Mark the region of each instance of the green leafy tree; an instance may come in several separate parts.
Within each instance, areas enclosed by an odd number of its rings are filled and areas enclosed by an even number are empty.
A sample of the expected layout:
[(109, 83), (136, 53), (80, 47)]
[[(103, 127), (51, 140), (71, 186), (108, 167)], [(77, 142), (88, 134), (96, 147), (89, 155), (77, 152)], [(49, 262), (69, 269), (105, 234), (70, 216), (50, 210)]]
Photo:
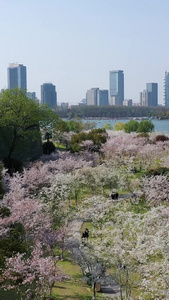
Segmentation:
[(125, 132), (128, 133), (134, 132), (145, 133), (152, 132), (154, 129), (154, 125), (151, 121), (147, 120), (143, 120), (139, 122), (135, 120), (130, 120), (129, 122), (125, 124), (124, 129)]
[(83, 129), (86, 130), (91, 130), (96, 128), (97, 124), (97, 122), (93, 122), (87, 121), (88, 122), (84, 122), (83, 125)]
[(124, 130), (125, 124), (126, 123), (121, 122), (117, 122), (114, 126), (114, 130), (117, 131)]
[(142, 120), (142, 121), (138, 123), (138, 127), (137, 132), (145, 132), (143, 133), (152, 132), (154, 129), (154, 125), (151, 121), (147, 120)]
[(68, 122), (65, 121), (61, 119), (58, 119), (53, 129), (55, 130), (53, 131), (59, 131), (63, 133), (68, 132), (69, 132), (69, 129)]
[(67, 124), (70, 132), (71, 131), (76, 132), (76, 133), (80, 133), (83, 129), (83, 125), (81, 120), (79, 119), (75, 119), (67, 122)]
[(71, 151), (74, 152), (80, 152), (78, 151), (82, 150), (82, 146), (80, 145), (83, 141), (87, 140), (87, 133), (83, 132), (80, 133), (76, 134), (74, 134), (72, 135), (71, 140)]
[[(36, 156), (38, 151), (40, 155), (42, 152), (41, 138), (40, 127), (46, 128), (46, 126), (52, 126), (57, 121), (58, 117), (50, 110), (43, 106), (40, 106), (37, 102), (32, 99), (28, 99), (25, 92), (19, 89), (9, 90), (8, 89), (3, 91), (0, 95), (0, 136), (1, 146), (0, 144), (1, 159), (5, 159), (6, 166), (10, 164), (8, 163), (13, 159), (18, 159), (21, 161), (25, 159), (26, 153), (28, 160), (31, 156), (30, 152), (34, 150), (34, 155)], [(38, 150), (37, 149), (37, 144), (39, 145)]]
[(126, 133), (137, 132), (138, 128), (138, 122), (135, 120), (130, 120), (129, 122), (125, 124), (124, 129), (124, 130)]
[(103, 129), (108, 130), (112, 130), (113, 129), (110, 123), (108, 122), (106, 122), (102, 127)]
[(52, 129), (53, 131), (52, 133), (54, 140), (60, 143), (64, 142), (63, 141), (63, 137), (65, 133), (69, 132), (69, 129), (68, 122), (64, 121), (63, 120), (59, 118), (55, 124)]
[(104, 129), (94, 129), (87, 133), (83, 132), (80, 132), (82, 133), (72, 135), (71, 140), (71, 151), (73, 152), (77, 152), (82, 150), (83, 149), (82, 142), (85, 141), (89, 141), (89, 140), (93, 142), (92, 151), (99, 151), (102, 144), (103, 144), (106, 142), (107, 138), (106, 130)]

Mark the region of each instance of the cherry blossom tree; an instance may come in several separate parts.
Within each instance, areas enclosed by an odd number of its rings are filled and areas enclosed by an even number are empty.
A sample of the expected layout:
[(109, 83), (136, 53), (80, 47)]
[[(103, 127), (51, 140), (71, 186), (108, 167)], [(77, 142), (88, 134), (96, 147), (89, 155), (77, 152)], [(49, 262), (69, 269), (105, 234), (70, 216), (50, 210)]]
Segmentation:
[(151, 205), (158, 205), (163, 202), (168, 202), (169, 200), (169, 189), (168, 191), (169, 180), (168, 176), (160, 175), (157, 176), (145, 177), (142, 178), (140, 185), (142, 193), (144, 196), (146, 201), (150, 202)]
[(16, 289), (21, 299), (38, 299), (43, 299), (45, 294), (49, 293), (52, 298), (52, 289), (54, 285), (55, 281), (61, 280), (63, 276), (60, 269), (57, 267), (56, 263), (53, 259), (53, 257), (48, 256), (44, 258), (44, 254), (42, 250), (42, 245), (38, 242), (32, 252), (30, 257), (26, 258), (24, 254), (17, 254), (17, 255), (7, 259), (6, 263), (6, 267), (2, 274), (1, 279), (1, 283), (6, 290)]
[[(37, 294), (41, 300), (41, 294), (47, 293), (51, 293), (54, 282), (61, 277), (56, 264), (56, 258), (51, 251), (54, 244), (50, 244), (45, 243), (44, 232), (48, 233), (48, 243), (49, 241), (49, 233), (51, 233), (52, 223), (52, 219), (48, 205), (39, 200), (36, 195), (40, 185), (49, 184), (48, 173), (46, 177), (44, 172), (45, 166), (41, 172), (39, 168), (33, 166), (33, 170), (25, 170), (22, 175), (17, 173), (11, 178), (7, 177), (6, 182), (7, 191), (1, 202), (1, 208), (8, 209), (10, 214), (0, 214), (0, 225), (1, 229), (0, 234), (0, 238), (3, 239), (8, 236), (13, 226), (21, 225), (23, 229), (22, 239), (26, 242), (26, 247), (24, 252), (20, 253), (13, 252), (13, 256), (6, 258), (6, 262), (2, 272), (3, 287), (9, 289), (13, 288), (17, 289), (20, 294), (20, 299), (33, 299), (30, 297), (35, 297), (37, 300)], [(41, 178), (37, 178), (39, 173), (43, 177), (43, 173), (46, 178)], [(33, 184), (32, 180), (37, 180), (36, 184)], [(29, 291), (34, 290), (34, 295)], [(34, 175), (31, 180), (31, 174)], [(29, 181), (25, 181), (27, 177)], [(32, 289), (35, 285), (36, 289)], [(55, 237), (55, 244), (57, 242)]]
[(137, 287), (140, 292), (140, 299), (144, 299), (148, 296), (151, 300), (155, 296), (160, 299), (167, 299), (168, 295), (168, 266), (167, 262), (168, 258), (168, 237), (169, 215), (169, 210), (163, 206), (155, 207), (151, 209), (143, 214), (135, 213), (127, 211), (121, 211), (118, 209), (121, 204), (119, 202), (112, 216), (112, 223), (105, 223), (104, 226), (102, 243), (97, 239), (89, 241), (92, 245), (99, 260), (103, 261), (115, 270), (113, 276), (120, 287), (121, 299), (130, 299), (133, 287)]

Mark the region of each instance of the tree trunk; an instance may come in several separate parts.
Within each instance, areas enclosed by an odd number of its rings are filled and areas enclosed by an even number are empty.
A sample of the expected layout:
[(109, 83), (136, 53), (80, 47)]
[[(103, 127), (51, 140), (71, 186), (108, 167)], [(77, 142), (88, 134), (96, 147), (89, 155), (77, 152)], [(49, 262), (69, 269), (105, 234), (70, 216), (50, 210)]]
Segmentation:
[(52, 299), (52, 295), (53, 283), (52, 284), (50, 287), (50, 289), (49, 298)]
[(14, 131), (13, 138), (11, 145), (9, 149), (9, 154), (8, 152), (7, 160), (10, 160), (12, 154), (15, 148), (17, 138), (17, 134), (15, 129)]
[(96, 296), (96, 282), (94, 282), (93, 287), (93, 300), (95, 300)]

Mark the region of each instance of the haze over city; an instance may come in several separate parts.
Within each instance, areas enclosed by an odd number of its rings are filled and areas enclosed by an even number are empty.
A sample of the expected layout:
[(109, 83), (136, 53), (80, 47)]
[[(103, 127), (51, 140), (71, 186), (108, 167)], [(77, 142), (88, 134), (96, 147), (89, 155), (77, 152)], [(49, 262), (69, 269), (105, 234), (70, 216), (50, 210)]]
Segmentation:
[(1, 36), (0, 63), (1, 67), (0, 78), (0, 89), (7, 87), (7, 68), (10, 63), (17, 62), (23, 64), (27, 67), (27, 83), (28, 91), (36, 93), (40, 99), (40, 86), (45, 82), (52, 82), (56, 87), (59, 102), (68, 102), (76, 105), (85, 96), (88, 89), (95, 87), (102, 89), (109, 89), (109, 71), (116, 69), (124, 70), (125, 98), (131, 98), (135, 102), (139, 102), (139, 94), (145, 87), (147, 82), (157, 82), (159, 89), (159, 104), (163, 104), (163, 82), (165, 71), (169, 71), (169, 47), (168, 34), (169, 20), (168, 16), (169, 10), (169, 2), (165, 0), (117, 0), (52, 0), (46, 1), (0, 0), (1, 19), (0, 17)]

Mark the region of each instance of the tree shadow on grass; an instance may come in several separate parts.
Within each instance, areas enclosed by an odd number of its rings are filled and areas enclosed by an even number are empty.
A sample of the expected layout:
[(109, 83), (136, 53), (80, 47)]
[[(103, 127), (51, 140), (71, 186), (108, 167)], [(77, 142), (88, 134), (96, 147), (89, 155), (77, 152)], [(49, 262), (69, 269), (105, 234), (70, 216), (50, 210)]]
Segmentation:
[(55, 286), (56, 288), (63, 289), (67, 289), (67, 288), (62, 286), (56, 285)]

